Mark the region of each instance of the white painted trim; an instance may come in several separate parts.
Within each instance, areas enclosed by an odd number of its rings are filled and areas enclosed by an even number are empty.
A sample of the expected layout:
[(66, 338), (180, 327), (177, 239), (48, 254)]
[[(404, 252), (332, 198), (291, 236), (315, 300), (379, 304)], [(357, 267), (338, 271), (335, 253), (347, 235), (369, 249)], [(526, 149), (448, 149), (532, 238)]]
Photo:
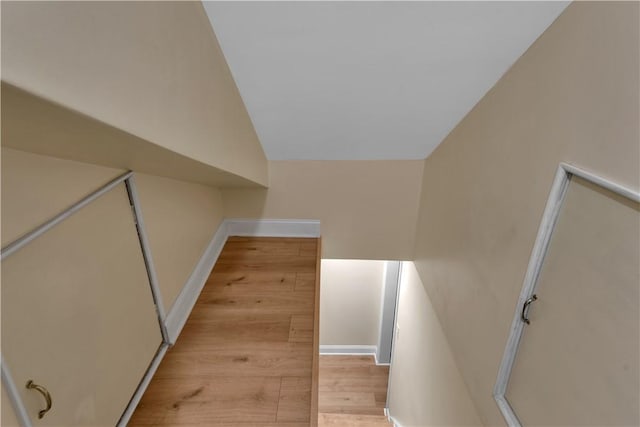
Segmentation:
[(387, 407), (385, 407), (384, 410), (384, 414), (387, 418), (388, 421), (392, 423), (394, 427), (403, 427), (391, 414), (390, 409)]
[(137, 232), (141, 247), (145, 265), (150, 284), (153, 300), (155, 305), (162, 336), (165, 343), (168, 343), (168, 334), (166, 326), (166, 312), (158, 280), (150, 246), (146, 232), (141, 206), (138, 195), (134, 174), (125, 181), (127, 190), (135, 218)]
[(388, 378), (389, 378), (387, 391), (386, 406), (388, 407), (390, 402), (391, 394), (391, 380), (393, 372), (393, 363), (395, 352), (395, 345), (396, 335), (398, 328), (397, 323), (399, 302), (402, 283), (402, 277), (405, 266), (406, 263), (411, 261), (402, 261), (399, 263), (398, 278), (398, 284), (396, 292), (395, 310), (393, 321), (393, 331), (391, 353), (391, 360), (389, 364), (389, 373)]
[(506, 398), (506, 389), (525, 325), (521, 318), (522, 305), (534, 294), (537, 283), (555, 226), (572, 176), (576, 176), (636, 202), (640, 202), (640, 193), (578, 167), (565, 163), (560, 163), (547, 201), (527, 270), (512, 322), (510, 333), (504, 352), (494, 389), (494, 398), (503, 416), (510, 427), (522, 427), (515, 412)]
[(85, 197), (67, 209), (21, 237), (4, 247), (0, 253), (0, 259), (4, 259), (14, 253), (27, 244), (46, 232), (53, 227), (71, 216), (76, 212), (106, 193), (127, 179), (132, 176), (133, 172), (129, 171), (119, 176), (89, 195)]
[(565, 170), (567, 174), (574, 175), (593, 183), (594, 184), (602, 187), (631, 200), (640, 203), (640, 193), (622, 185), (616, 183), (604, 177), (599, 176), (583, 169), (567, 163), (561, 163), (561, 167)]
[(397, 293), (399, 284), (401, 261), (386, 261), (384, 268), (383, 289), (380, 307), (380, 316), (379, 335), (376, 356), (376, 361), (381, 361), (379, 364), (389, 365), (391, 361), (391, 354), (396, 311)]
[(169, 342), (172, 346), (176, 341), (190, 314), (218, 258), (223, 248), (228, 236), (228, 224), (224, 220), (219, 227), (175, 301), (170, 309), (166, 318), (166, 325)]
[(12, 376), (9, 368), (5, 362), (2, 356), (0, 356), (0, 367), (2, 383), (10, 401), (17, 419), (22, 427), (31, 427), (32, 423)]
[(352, 355), (354, 356), (369, 355), (374, 357), (375, 364), (378, 366), (389, 366), (389, 363), (379, 363), (377, 356), (377, 346), (367, 345), (320, 345), (319, 352), (322, 355)]
[(320, 345), (319, 352), (323, 355), (371, 355), (375, 356), (377, 349), (376, 345)]
[(140, 401), (150, 382), (158, 368), (169, 346), (167, 343), (162, 343), (159, 348), (144, 376), (117, 424), (118, 427), (126, 427), (131, 417)]
[(228, 231), (229, 236), (279, 237), (300, 237), (315, 238), (320, 237), (320, 220), (299, 220), (259, 219), (255, 220), (249, 219), (227, 219)]

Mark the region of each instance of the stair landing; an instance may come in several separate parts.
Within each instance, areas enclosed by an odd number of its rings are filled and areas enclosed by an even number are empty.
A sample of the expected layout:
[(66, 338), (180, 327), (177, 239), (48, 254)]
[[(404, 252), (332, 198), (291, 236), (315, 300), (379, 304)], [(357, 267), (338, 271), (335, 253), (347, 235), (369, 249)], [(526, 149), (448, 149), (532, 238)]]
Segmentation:
[(319, 365), (319, 427), (341, 426), (350, 427), (369, 426), (373, 427), (380, 426), (388, 427), (391, 425), (384, 414), (387, 394), (388, 374), (389, 370), (388, 366), (376, 366), (373, 356), (321, 355)]

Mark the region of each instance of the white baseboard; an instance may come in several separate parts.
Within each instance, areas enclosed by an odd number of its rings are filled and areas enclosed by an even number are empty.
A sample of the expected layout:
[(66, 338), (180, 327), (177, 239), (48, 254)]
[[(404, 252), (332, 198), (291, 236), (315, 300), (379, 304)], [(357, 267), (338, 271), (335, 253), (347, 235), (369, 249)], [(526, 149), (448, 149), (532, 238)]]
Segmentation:
[(208, 246), (168, 313), (166, 320), (166, 326), (169, 340), (169, 344), (174, 345), (194, 306), (223, 248), (228, 236), (228, 229), (226, 221), (223, 221), (214, 235)]
[(340, 355), (375, 355), (377, 351), (377, 346), (373, 345), (320, 345), (319, 348), (320, 354), (327, 355), (333, 354)]
[(320, 345), (320, 354), (325, 355), (369, 355), (373, 356), (375, 361), (376, 365), (381, 366), (389, 366), (389, 363), (379, 363), (377, 357), (377, 352), (378, 348), (374, 345)]
[(377, 346), (373, 345), (320, 345), (319, 350), (320, 354), (327, 355), (335, 354), (336, 355), (375, 355), (377, 351)]
[(225, 221), (227, 223), (229, 236), (244, 236), (267, 237), (301, 237), (316, 238), (320, 236), (320, 221), (316, 220), (292, 220), (262, 219), (258, 220), (236, 219), (229, 219)]
[(388, 421), (392, 423), (394, 427), (404, 427), (391, 415), (388, 407), (385, 407), (384, 410), (384, 415), (387, 417)]

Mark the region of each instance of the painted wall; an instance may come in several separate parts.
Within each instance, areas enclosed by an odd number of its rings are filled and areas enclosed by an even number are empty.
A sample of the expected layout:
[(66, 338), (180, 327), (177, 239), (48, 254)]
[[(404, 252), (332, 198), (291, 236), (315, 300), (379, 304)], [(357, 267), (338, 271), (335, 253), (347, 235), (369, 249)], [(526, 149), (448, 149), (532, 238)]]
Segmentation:
[(482, 425), (461, 375), (455, 363), (452, 352), (440, 323), (413, 263), (403, 262), (402, 267), (395, 338), (389, 384), (388, 406), (391, 415), (401, 426), (408, 427)]
[(455, 359), (484, 424), (503, 426), (504, 422), (492, 397), (492, 391), (522, 283), (550, 187), (559, 161), (569, 162), (638, 190), (640, 181), (639, 82), (639, 4), (635, 2), (574, 2), (566, 10), (455, 129), (425, 163), (416, 245), (415, 264), (441, 323)]
[[(169, 309), (222, 221), (222, 209), (219, 189), (149, 175), (137, 174), (136, 179), (141, 206), (165, 308)], [(2, 147), (2, 247), (54, 216), (124, 171), (29, 153)]]
[(267, 161), (201, 2), (2, 2), (2, 77), (5, 81), (180, 154), (233, 173), (262, 184), (267, 184)]
[(1, 85), (1, 134), (3, 146), (34, 153), (125, 170), (133, 170), (157, 176), (163, 176), (190, 182), (196, 182), (214, 186), (245, 186), (262, 187), (249, 180), (194, 159), (180, 154), (75, 111), (11, 85), (3, 81)]
[(348, 260), (322, 259), (321, 264), (320, 327), (320, 345), (356, 345), (377, 346), (379, 335), (382, 295), (385, 261), (363, 260)]
[(223, 220), (222, 203), (220, 192), (217, 188), (142, 174), (136, 174), (136, 183), (138, 188), (142, 211), (165, 308), (168, 312)]
[(323, 240), (323, 258), (398, 260), (412, 258), (423, 162), (419, 161), (271, 161), (270, 166), (270, 186), (268, 190), (252, 189), (222, 189), (225, 217), (239, 218), (321, 219)]
[(1, 224), (1, 239), (3, 247), (20, 237), (69, 207), (98, 188), (125, 172), (121, 170), (74, 162), (24, 152), (8, 148), (3, 146), (1, 150), (1, 172), (2, 178), (1, 197), (2, 201)]

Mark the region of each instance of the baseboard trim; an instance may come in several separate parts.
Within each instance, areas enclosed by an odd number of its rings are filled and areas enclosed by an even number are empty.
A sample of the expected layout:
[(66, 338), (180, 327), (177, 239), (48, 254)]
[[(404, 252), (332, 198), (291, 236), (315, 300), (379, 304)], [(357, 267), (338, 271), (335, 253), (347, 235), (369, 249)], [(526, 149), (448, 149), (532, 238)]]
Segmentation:
[(279, 237), (300, 237), (315, 238), (320, 237), (320, 220), (289, 220), (267, 219), (252, 220), (248, 219), (226, 219), (229, 236)]
[(224, 220), (219, 227), (180, 293), (171, 308), (166, 318), (166, 326), (169, 340), (169, 344), (174, 345), (190, 314), (226, 242), (228, 235), (228, 224)]
[(320, 355), (370, 355), (374, 357), (375, 363), (378, 366), (389, 366), (391, 363), (380, 363), (377, 357), (378, 347), (374, 345), (320, 345)]
[(390, 423), (392, 423), (394, 427), (403, 427), (390, 413), (390, 411), (388, 407), (385, 407), (384, 409), (384, 413)]
[(333, 354), (338, 355), (371, 355), (375, 356), (377, 350), (377, 346), (373, 345), (319, 345), (320, 354), (325, 355), (329, 355)]

